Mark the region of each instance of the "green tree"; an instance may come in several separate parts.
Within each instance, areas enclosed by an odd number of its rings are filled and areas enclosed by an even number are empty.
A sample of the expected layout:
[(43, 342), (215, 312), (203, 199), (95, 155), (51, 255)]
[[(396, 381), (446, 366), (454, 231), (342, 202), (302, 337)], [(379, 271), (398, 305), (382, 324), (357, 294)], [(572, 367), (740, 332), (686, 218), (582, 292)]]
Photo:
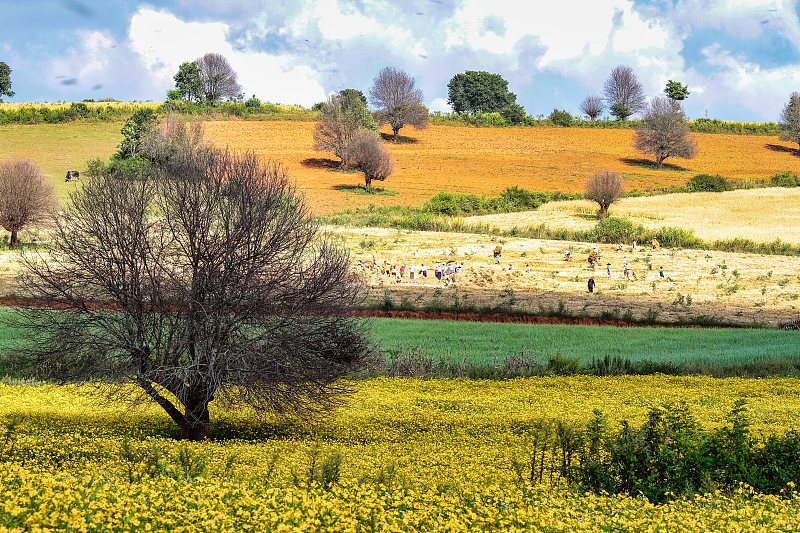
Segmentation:
[(790, 95), (788, 103), (784, 107), (779, 121), (780, 127), (780, 139), (793, 142), (798, 144), (798, 152), (800, 152), (800, 93), (795, 92)]
[(499, 112), (510, 105), (516, 103), (516, 95), (508, 91), (508, 82), (499, 75), (483, 71), (468, 71), (454, 75), (448, 85), (448, 103), (456, 113), (465, 113), (469, 114)]
[(138, 155), (141, 149), (146, 136), (154, 131), (157, 123), (155, 111), (151, 108), (138, 108), (125, 123), (121, 130), (123, 138), (118, 148), (116, 158), (123, 159)]
[(199, 102), (202, 98), (202, 83), (199, 66), (196, 61), (182, 63), (174, 77), (176, 89), (178, 92), (180, 99), (190, 102)]
[(2, 101), (2, 96), (13, 97), (15, 93), (11, 90), (11, 77), (10, 75), (12, 71), (8, 65), (4, 62), (0, 61), (0, 104)]
[(501, 116), (509, 123), (514, 125), (523, 123), (526, 121), (527, 115), (524, 107), (516, 103), (512, 103), (500, 110)]
[(357, 89), (347, 88), (340, 91), (339, 94), (349, 100), (351, 98), (356, 98), (361, 101), (365, 108), (367, 105), (367, 99), (363, 92)]
[(361, 128), (377, 131), (377, 125), (373, 117), (359, 96), (357, 90), (343, 95), (338, 93), (332, 95), (321, 109), (321, 117), (315, 128), (313, 149), (320, 151), (330, 151), (340, 158), (344, 167), (349, 166), (348, 151), (350, 142), (354, 134)]
[(669, 98), (674, 101), (681, 101), (686, 99), (690, 94), (688, 89), (688, 85), (684, 85), (677, 81), (669, 80), (667, 83), (663, 92)]

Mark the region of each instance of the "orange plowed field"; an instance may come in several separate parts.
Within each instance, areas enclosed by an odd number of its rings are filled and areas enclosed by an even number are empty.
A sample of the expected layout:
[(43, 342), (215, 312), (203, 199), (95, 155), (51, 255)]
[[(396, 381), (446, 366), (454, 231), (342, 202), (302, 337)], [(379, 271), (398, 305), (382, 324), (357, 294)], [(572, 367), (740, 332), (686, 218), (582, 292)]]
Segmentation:
[(648, 188), (681, 185), (697, 173), (713, 173), (732, 178), (764, 178), (782, 170), (800, 170), (800, 159), (792, 153), (790, 144), (779, 141), (775, 137), (696, 134), (700, 154), (693, 160), (669, 159), (663, 169), (652, 168), (631, 146), (633, 132), (628, 130), (562, 128), (478, 128), (443, 126), (432, 126), (425, 130), (404, 129), (402, 142), (387, 144), (396, 159), (396, 172), (385, 182), (376, 185), (397, 192), (395, 196), (354, 194), (336, 187), (362, 183), (360, 174), (331, 169), (337, 159), (330, 154), (311, 150), (314, 122), (288, 122), (214, 121), (204, 123), (207, 138), (219, 145), (228, 145), (237, 150), (253, 150), (261, 156), (283, 161), (316, 212), (321, 214), (366, 204), (417, 204), (443, 190), (468, 193), (495, 194), (512, 185), (543, 191), (582, 191), (586, 178), (598, 169), (611, 168), (623, 173), (627, 188)]

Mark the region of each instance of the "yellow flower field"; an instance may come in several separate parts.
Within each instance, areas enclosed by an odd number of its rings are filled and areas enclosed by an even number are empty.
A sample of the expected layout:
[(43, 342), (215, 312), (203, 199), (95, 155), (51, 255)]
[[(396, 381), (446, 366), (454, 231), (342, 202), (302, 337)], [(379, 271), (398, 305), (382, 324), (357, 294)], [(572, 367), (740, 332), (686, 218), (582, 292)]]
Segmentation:
[[(607, 378), (574, 377), (486, 381), (377, 379), (352, 383), (355, 395), (327, 420), (312, 424), (268, 419), (261, 422), (248, 411), (214, 412), (216, 441), (189, 445), (172, 439), (173, 429), (166, 416), (150, 405), (136, 409), (100, 404), (87, 394), (92, 388), (0, 384), (0, 530), (32, 530), (55, 527), (76, 530), (273, 530), (277, 531), (536, 530), (667, 530), (671, 531), (724, 530), (790, 531), (799, 528), (800, 497), (782, 498), (752, 494), (746, 487), (732, 493), (682, 497), (660, 507), (638, 497), (582, 495), (566, 487), (519, 486), (510, 463), (525, 457), (530, 445), (526, 430), (536, 420), (556, 418), (584, 424), (595, 407), (603, 409), (614, 426), (624, 418), (639, 423), (648, 408), (669, 401), (684, 401), (705, 427), (719, 427), (735, 399), (746, 398), (755, 434), (779, 434), (800, 426), (800, 390), (795, 379), (744, 380), (654, 376)], [(340, 479), (328, 484), (308, 479), (335, 453), (341, 454)], [(24, 419), (6, 440), (6, 426), (15, 415)]]

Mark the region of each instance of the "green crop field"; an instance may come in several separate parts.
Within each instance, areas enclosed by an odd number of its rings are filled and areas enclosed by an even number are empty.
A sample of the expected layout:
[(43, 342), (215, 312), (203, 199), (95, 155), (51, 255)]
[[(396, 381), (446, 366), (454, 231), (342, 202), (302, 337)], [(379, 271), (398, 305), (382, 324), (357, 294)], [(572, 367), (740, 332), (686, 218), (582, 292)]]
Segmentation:
[(0, 145), (2, 149), (0, 160), (30, 159), (40, 166), (46, 176), (52, 180), (62, 198), (74, 184), (64, 183), (64, 177), (67, 170), (85, 171), (87, 160), (98, 158), (107, 158), (115, 152), (120, 141), (122, 122), (88, 122), (82, 123), (25, 125), (5, 125), (0, 127)]
[(464, 360), (477, 363), (490, 361), (495, 357), (502, 358), (512, 354), (523, 354), (542, 360), (558, 354), (587, 363), (594, 357), (617, 356), (639, 361), (646, 359), (672, 362), (678, 364), (706, 362), (715, 363), (735, 363), (784, 358), (800, 358), (800, 336), (797, 332), (759, 329), (728, 329), (619, 327), (591, 326), (537, 325), (396, 319), (371, 319), (371, 335), (386, 350), (409, 352), (416, 350), (429, 357)]

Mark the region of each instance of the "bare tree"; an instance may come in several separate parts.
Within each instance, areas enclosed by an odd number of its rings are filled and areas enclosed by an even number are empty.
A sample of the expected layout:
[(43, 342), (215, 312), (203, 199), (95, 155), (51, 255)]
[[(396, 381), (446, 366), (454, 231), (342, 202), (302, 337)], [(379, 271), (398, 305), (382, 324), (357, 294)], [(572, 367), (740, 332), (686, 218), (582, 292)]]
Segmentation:
[(376, 116), (380, 125), (387, 124), (391, 126), (395, 138), (401, 128), (408, 124), (420, 129), (427, 127), (428, 110), (422, 105), (423, 95), (421, 89), (415, 87), (415, 80), (402, 70), (391, 67), (384, 67), (377, 75), (369, 92), (370, 96), (370, 103), (377, 108)]
[(238, 155), (193, 144), (191, 133), (173, 134), (176, 144), (145, 179), (121, 169), (92, 178), (72, 195), (70, 204), (55, 221), (55, 237), (47, 254), (26, 255), (24, 282), (30, 296), (60, 310), (22, 309), (19, 324), (33, 341), (28, 349), (43, 376), (73, 382), (104, 380), (109, 399), (128, 399), (131, 387), (119, 386), (131, 381), (140, 387), (136, 399), (151, 399), (163, 408), (180, 429), (181, 437), (196, 440), (211, 437), (210, 404), (244, 403), (258, 411), (307, 414), (333, 407), (347, 388), (339, 378), (356, 367), (370, 349), (358, 322), (346, 315), (361, 296), (361, 286), (350, 271), (348, 255), (321, 234), (280, 164), (260, 162), (253, 154)]
[(696, 144), (689, 134), (688, 122), (682, 109), (678, 103), (665, 97), (655, 97), (647, 107), (635, 136), (634, 143), (635, 148), (644, 153), (654, 155), (657, 165), (661, 166), (664, 160), (669, 157), (693, 158), (696, 154), (697, 150)]
[(598, 218), (602, 219), (608, 215), (609, 207), (623, 196), (623, 183), (621, 178), (617, 172), (605, 170), (593, 175), (586, 184), (586, 194), (587, 198), (598, 203), (600, 208), (598, 212)]
[(242, 93), (242, 88), (237, 80), (237, 76), (230, 64), (225, 57), (217, 53), (207, 53), (196, 61), (200, 76), (202, 94), (203, 94), (206, 101), (212, 104), (218, 102), (224, 98), (232, 98), (238, 96)]
[(800, 154), (800, 93), (796, 92), (791, 94), (788, 102), (784, 107), (781, 114), (779, 123), (780, 125), (780, 139), (793, 142), (798, 144), (798, 151)]
[(604, 93), (607, 104), (611, 113), (620, 120), (625, 120), (631, 115), (641, 112), (645, 108), (646, 100), (643, 89), (632, 68), (628, 66), (621, 65), (614, 68), (610, 74), (604, 85)]
[(13, 160), (0, 163), (0, 226), (11, 233), (10, 240), (10, 248), (17, 248), (19, 244), (18, 234), (24, 227), (42, 222), (48, 219), (56, 207), (57, 203), (52, 183), (45, 178), (40, 168), (34, 163), (28, 160)]
[(315, 128), (313, 149), (321, 151), (330, 151), (340, 158), (344, 167), (349, 166), (348, 155), (348, 149), (352, 136), (362, 127), (373, 131), (377, 129), (377, 124), (356, 91), (350, 91), (345, 93), (333, 94), (323, 106), (321, 110), (321, 117)]
[(365, 187), (369, 189), (373, 180), (384, 181), (393, 171), (394, 165), (390, 151), (381, 143), (377, 134), (365, 129), (361, 129), (354, 134), (351, 140), (348, 151), (348, 157), (351, 167), (363, 172), (365, 179)]
[(586, 97), (580, 106), (580, 110), (594, 122), (603, 110), (603, 105), (601, 97), (596, 95), (591, 95)]

